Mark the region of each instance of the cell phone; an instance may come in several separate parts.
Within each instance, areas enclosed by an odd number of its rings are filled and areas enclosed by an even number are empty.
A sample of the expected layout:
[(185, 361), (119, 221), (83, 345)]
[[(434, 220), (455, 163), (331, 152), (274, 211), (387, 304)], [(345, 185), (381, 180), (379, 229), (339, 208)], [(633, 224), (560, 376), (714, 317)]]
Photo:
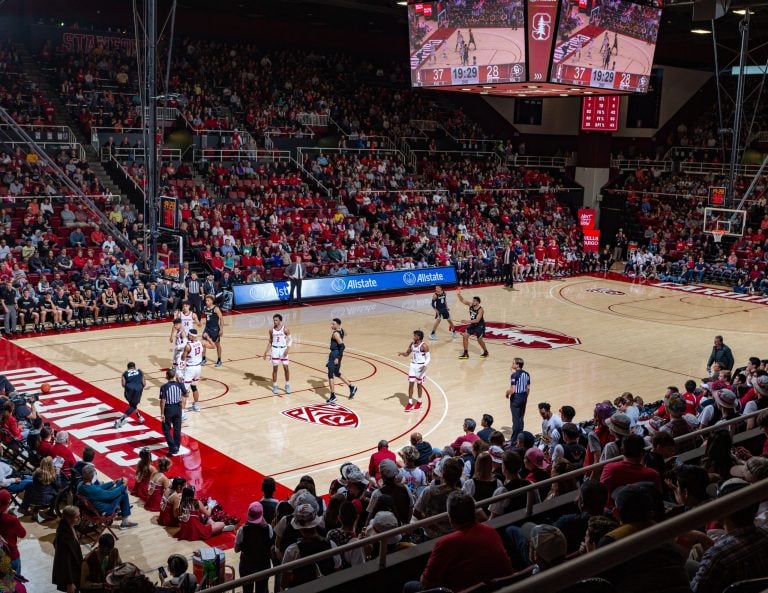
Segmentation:
[(158, 573), (162, 580), (166, 580), (168, 576), (166, 571), (164, 567), (162, 566), (161, 565), (158, 569)]

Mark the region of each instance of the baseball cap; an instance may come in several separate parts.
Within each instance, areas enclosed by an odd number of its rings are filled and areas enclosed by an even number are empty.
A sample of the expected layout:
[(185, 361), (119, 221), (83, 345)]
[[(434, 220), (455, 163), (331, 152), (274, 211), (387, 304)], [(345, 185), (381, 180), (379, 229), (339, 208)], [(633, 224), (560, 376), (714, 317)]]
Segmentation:
[(295, 529), (308, 529), (317, 527), (321, 523), (322, 519), (318, 517), (316, 508), (309, 504), (300, 504), (294, 512), (291, 524)]
[(501, 447), (497, 445), (492, 445), (488, 451), (490, 455), (493, 462), (496, 463), (503, 463), (503, 457), (504, 451)]
[(567, 542), (565, 537), (559, 529), (551, 525), (544, 524), (537, 525), (531, 530), (530, 539), (530, 545), (538, 557), (547, 562), (553, 562), (566, 556), (567, 552)]
[(112, 586), (116, 586), (124, 580), (130, 577), (142, 575), (142, 572), (135, 564), (128, 562), (117, 565), (106, 577), (106, 583)]
[[(399, 526), (398, 521), (394, 514), (389, 511), (379, 511), (374, 517), (370, 524), (370, 528), (376, 533), (380, 533), (394, 529)], [(387, 545), (397, 544), (401, 539), (401, 535), (395, 535), (385, 540)]]
[(524, 457), (528, 460), (531, 464), (540, 469), (544, 469), (546, 466), (546, 462), (544, 454), (542, 450), (536, 447), (532, 447), (527, 450)]
[(396, 463), (391, 459), (383, 459), (379, 464), (379, 470), (382, 478), (394, 478), (399, 474), (399, 470)]
[(715, 391), (714, 396), (716, 403), (722, 407), (727, 408), (736, 408), (736, 403), (737, 397), (735, 393), (729, 389), (719, 389)]
[(719, 498), (727, 495), (749, 486), (749, 482), (746, 481), (740, 478), (732, 478), (722, 483), (717, 490), (716, 497)]
[(364, 485), (368, 485), (369, 481), (365, 476), (360, 469), (356, 468), (352, 471), (349, 471), (344, 478), (340, 479), (339, 482), (344, 485), (347, 485), (351, 483), (358, 483)]
[(249, 506), (247, 516), (247, 521), (249, 524), (253, 524), (257, 525), (265, 523), (263, 515), (263, 507), (260, 502), (256, 501), (257, 502), (252, 502)]
[(755, 380), (752, 384), (755, 391), (761, 396), (768, 397), (768, 375), (762, 375)]
[(631, 420), (627, 414), (621, 413), (616, 413), (605, 421), (606, 424), (611, 432), (620, 436), (630, 436)]
[(731, 468), (731, 476), (742, 479), (748, 482), (753, 483), (768, 477), (768, 458), (758, 456), (749, 458), (744, 464), (737, 465)]

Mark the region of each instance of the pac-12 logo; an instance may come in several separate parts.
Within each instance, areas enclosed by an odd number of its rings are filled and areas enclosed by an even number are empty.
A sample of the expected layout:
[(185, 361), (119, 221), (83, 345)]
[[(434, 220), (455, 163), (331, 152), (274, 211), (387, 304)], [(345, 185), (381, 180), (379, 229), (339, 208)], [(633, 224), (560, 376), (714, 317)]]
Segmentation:
[(415, 274), (411, 272), (408, 272), (404, 273), (402, 278), (404, 283), (409, 286), (416, 284), (417, 280), (417, 278)]
[(533, 27), (531, 33), (532, 38), (537, 41), (546, 41), (551, 36), (551, 16), (546, 13), (536, 13), (533, 18)]
[(352, 428), (357, 428), (359, 425), (359, 418), (355, 412), (341, 405), (331, 404), (315, 404), (317, 405), (302, 406), (282, 411), (281, 414), (298, 421), (333, 427)]
[(343, 279), (339, 278), (332, 279), (331, 286), (332, 290), (339, 293), (346, 291), (346, 283)]
[[(579, 339), (552, 330), (531, 328), (519, 325), (497, 322), (486, 322), (486, 329), (484, 338), (488, 340), (503, 341), (505, 345), (534, 349), (554, 349), (581, 344)], [(467, 325), (456, 326), (458, 331), (463, 331)]]

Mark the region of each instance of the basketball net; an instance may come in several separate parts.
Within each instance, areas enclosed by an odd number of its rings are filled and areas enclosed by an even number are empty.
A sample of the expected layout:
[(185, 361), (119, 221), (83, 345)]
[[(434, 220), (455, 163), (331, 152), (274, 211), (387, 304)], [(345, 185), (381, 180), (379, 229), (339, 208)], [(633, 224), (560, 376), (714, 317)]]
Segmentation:
[(715, 244), (720, 244), (725, 233), (725, 231), (723, 230), (718, 230), (720, 229), (711, 231), (714, 241)]

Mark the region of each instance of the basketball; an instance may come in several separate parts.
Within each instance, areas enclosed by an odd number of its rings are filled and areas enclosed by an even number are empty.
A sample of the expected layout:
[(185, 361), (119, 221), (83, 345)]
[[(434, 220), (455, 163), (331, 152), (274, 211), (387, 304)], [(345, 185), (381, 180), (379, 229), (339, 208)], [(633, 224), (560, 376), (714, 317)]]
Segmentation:
[(50, 392), (51, 390), (51, 386), (49, 383), (45, 383), (41, 385), (40, 390), (43, 394), (46, 394)]

